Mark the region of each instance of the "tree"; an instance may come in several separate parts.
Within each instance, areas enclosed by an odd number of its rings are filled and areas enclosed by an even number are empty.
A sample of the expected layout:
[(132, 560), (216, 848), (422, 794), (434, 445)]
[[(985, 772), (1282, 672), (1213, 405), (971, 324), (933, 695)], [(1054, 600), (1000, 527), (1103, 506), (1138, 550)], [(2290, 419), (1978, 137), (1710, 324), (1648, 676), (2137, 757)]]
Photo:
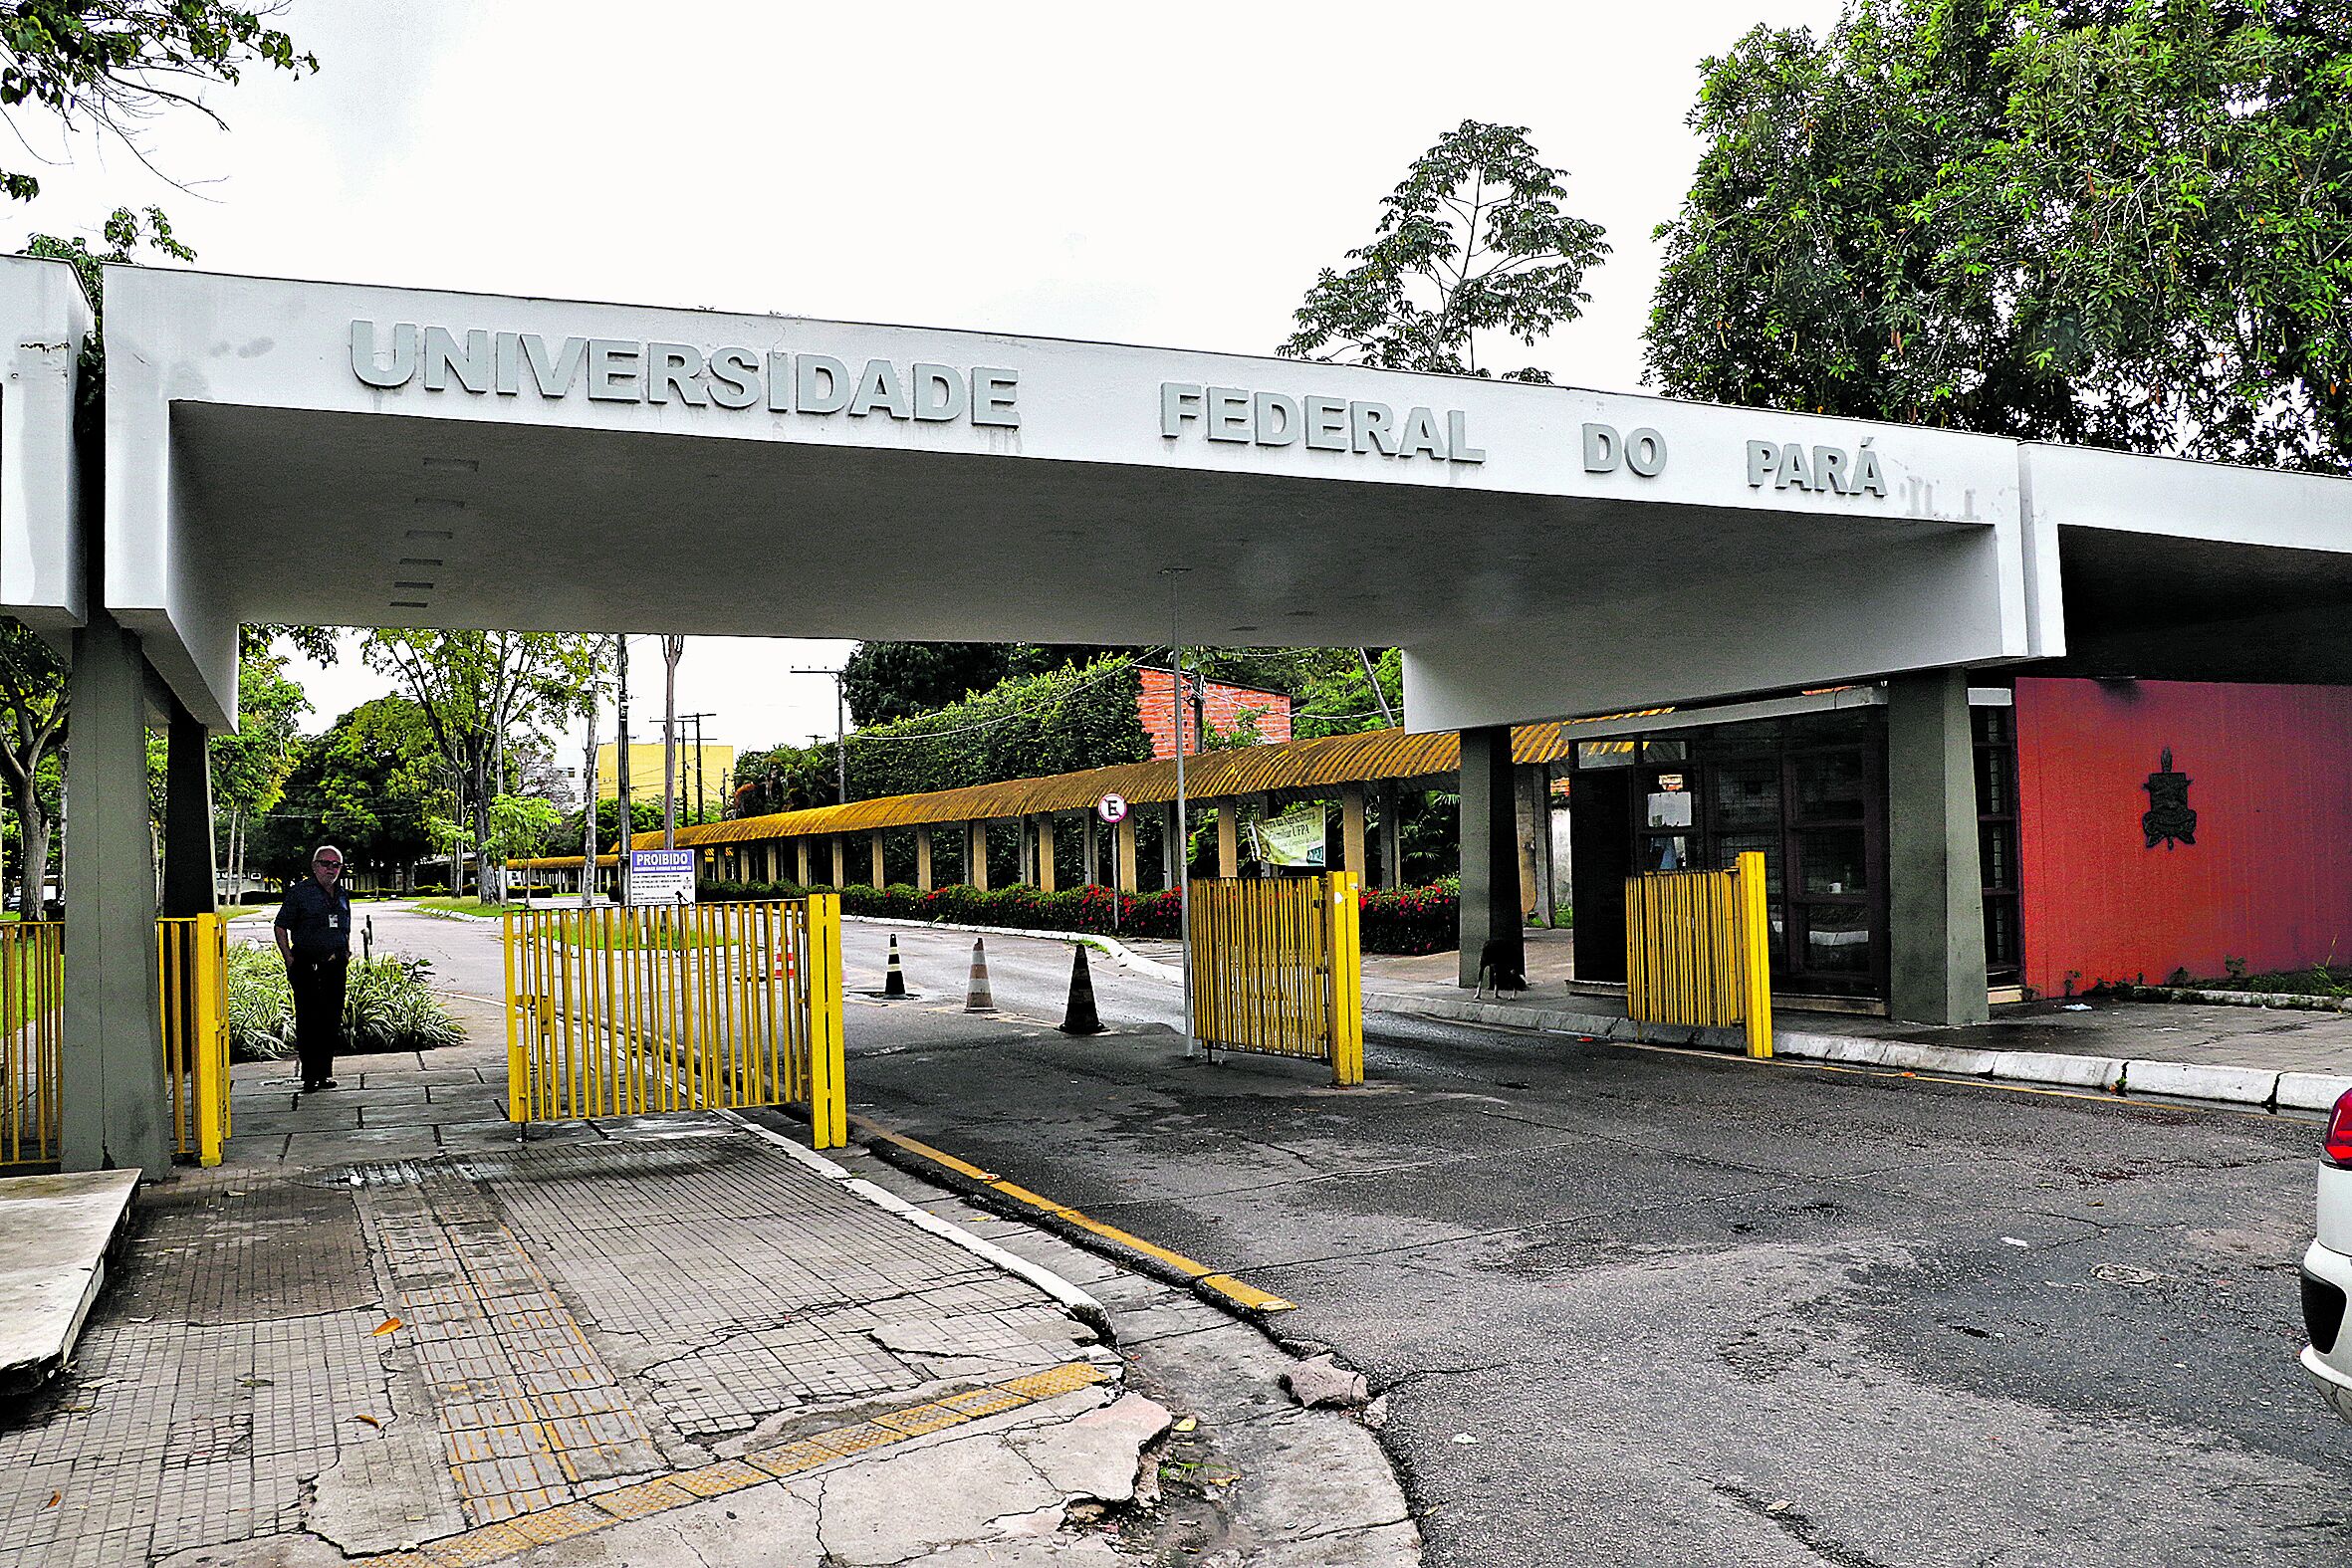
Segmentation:
[(63, 745), (68, 711), (65, 666), (46, 642), (13, 619), (0, 619), (0, 781), (5, 783), (19, 838), (18, 874), (8, 903), (28, 917), (38, 911), (48, 872), (56, 799), (55, 793), (40, 786), (45, 763), (54, 766), (54, 752)]
[[(256, 62), (298, 76), (319, 69), (314, 55), (297, 52), (290, 36), (264, 22), (268, 7), (257, 10), (205, 0), (16, 0), (0, 16), (0, 112), (21, 145), (30, 146), (30, 118), (52, 121), (71, 131), (88, 127), (120, 141), (145, 163), (138, 135), (144, 123), (170, 111), (189, 111), (225, 127), (225, 120), (196, 95), (205, 83), (236, 84), (247, 66)], [(0, 170), (0, 196), (29, 201), (39, 193), (39, 179), (29, 172)]]
[[(1575, 319), (1588, 301), (1582, 276), (1609, 252), (1599, 225), (1564, 214), (1564, 171), (1541, 163), (1525, 128), (1466, 119), (1413, 162), (1406, 179), (1387, 197), (1372, 241), (1347, 254), (1348, 270), (1322, 269), (1295, 314), (1296, 330), (1278, 351), (1288, 356), (1400, 369), (1479, 375), (1491, 373), (1478, 362), (1477, 334), (1495, 331), (1530, 347), (1557, 325)], [(1507, 373), (1506, 379), (1546, 382), (1546, 373), (1529, 366)]]
[(2352, 16), (2335, 0), (1854, 0), (1828, 36), (1761, 28), (1706, 66), (1691, 121), (1707, 145), (1681, 214), (1658, 230), (1667, 254), (1647, 338), (1650, 377), (1670, 394), (2217, 459), (2341, 471), (2352, 454)]
[(323, 840), (340, 844), (351, 862), (375, 874), (400, 877), (433, 847), (424, 825), (431, 816), (449, 816), (455, 808), (446, 766), (431, 728), (416, 704), (401, 696), (382, 696), (342, 715), (323, 736), (297, 745), (279, 799), (254, 825), (251, 853), (256, 864), (288, 880), (306, 873), (310, 848)]
[(284, 675), (285, 658), (272, 652), (265, 641), (257, 649), (250, 640), (243, 647), (239, 673), (239, 727), (233, 734), (211, 737), (208, 748), (214, 800), (218, 861), (233, 888), (242, 891), (247, 834), (253, 820), (277, 803), (295, 759), (298, 719), (312, 708), (301, 686)]
[[(503, 880), (492, 855), (492, 802), (507, 790), (505, 744), (512, 730), (577, 711), (587, 699), (597, 639), (563, 634), (385, 629), (367, 633), (361, 653), (369, 668), (396, 678), (422, 714), (457, 787), (456, 819), (465, 825), (480, 868), (482, 897), (497, 900)], [(462, 879), (462, 863), (452, 850), (452, 891)]]
[(859, 643), (843, 663), (843, 687), (850, 720), (858, 729), (889, 723), (938, 709), (991, 690), (1003, 681), (1143, 651), (1132, 646), (1010, 643), (873, 641)]

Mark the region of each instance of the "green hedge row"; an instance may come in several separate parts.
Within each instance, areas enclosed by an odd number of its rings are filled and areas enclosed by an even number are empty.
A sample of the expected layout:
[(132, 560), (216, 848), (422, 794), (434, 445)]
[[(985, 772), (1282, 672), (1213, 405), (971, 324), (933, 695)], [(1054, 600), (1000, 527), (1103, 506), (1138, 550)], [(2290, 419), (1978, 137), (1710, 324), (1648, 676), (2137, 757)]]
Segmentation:
[[(984, 890), (966, 885), (939, 887), (927, 893), (906, 884), (880, 888), (854, 884), (839, 890), (844, 913), (924, 921), (1152, 938), (1173, 938), (1179, 934), (1180, 901), (1174, 890), (1118, 894), (1100, 885), (1048, 892), (1026, 885)], [(1367, 889), (1361, 896), (1361, 933), (1364, 952), (1410, 956), (1449, 950), (1457, 945), (1459, 890), (1442, 885), (1391, 892)], [(810, 890), (791, 883), (712, 881), (699, 884), (698, 895), (705, 903), (801, 898)]]

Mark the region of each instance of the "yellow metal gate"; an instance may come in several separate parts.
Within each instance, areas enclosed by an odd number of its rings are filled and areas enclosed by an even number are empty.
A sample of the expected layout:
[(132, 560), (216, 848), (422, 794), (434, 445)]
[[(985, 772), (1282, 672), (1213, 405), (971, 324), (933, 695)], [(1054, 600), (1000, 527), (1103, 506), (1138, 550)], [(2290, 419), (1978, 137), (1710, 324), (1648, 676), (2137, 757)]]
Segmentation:
[(1758, 852), (1740, 853), (1732, 871), (1649, 873), (1626, 880), (1628, 1014), (1635, 1021), (1725, 1027), (1744, 1022), (1748, 1053), (1763, 1058), (1772, 1054), (1768, 969), (1769, 939), (1764, 855)]
[(810, 1106), (814, 1146), (836, 1149), (846, 1141), (838, 895), (813, 894), (802, 900), (619, 909), (530, 911), (505, 916), (510, 1119), (522, 1122), (800, 1103)]
[(1349, 871), (1300, 878), (1197, 880), (1191, 883), (1189, 983), (1197, 1037), (1212, 1047), (1328, 1061), (1336, 1085), (1363, 1081), (1359, 878)]
[[(157, 978), (162, 1057), (176, 1153), (210, 1167), (220, 1164), (230, 1128), (229, 1037), (225, 990), (225, 917), (209, 914), (158, 920)], [(0, 1167), (52, 1165), (60, 1159), (65, 953), (62, 923), (20, 921), (0, 924)]]

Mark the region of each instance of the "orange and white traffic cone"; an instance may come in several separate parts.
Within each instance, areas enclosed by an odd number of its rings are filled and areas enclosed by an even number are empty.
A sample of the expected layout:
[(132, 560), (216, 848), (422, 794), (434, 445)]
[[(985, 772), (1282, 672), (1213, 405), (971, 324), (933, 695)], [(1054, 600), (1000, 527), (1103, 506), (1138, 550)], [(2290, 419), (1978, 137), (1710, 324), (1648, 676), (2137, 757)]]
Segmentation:
[(975, 939), (969, 975), (966, 1012), (990, 1012), (995, 1010), (987, 964), (983, 939)]

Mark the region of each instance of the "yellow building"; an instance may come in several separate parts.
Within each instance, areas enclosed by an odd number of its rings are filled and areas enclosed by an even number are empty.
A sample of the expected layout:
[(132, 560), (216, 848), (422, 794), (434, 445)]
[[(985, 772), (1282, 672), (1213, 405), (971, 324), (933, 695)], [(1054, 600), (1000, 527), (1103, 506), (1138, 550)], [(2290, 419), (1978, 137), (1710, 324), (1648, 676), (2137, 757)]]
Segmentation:
[[(735, 747), (705, 742), (701, 747), (698, 763), (695, 746), (683, 739), (675, 750), (678, 776), (677, 796), (681, 813), (690, 816), (722, 814), (734, 784)], [(632, 801), (659, 804), (663, 795), (664, 747), (658, 742), (631, 744), (629, 756), (629, 784)], [(607, 742), (598, 747), (596, 758), (596, 788), (598, 800), (618, 798), (617, 744)], [(695, 809), (699, 782), (702, 810)]]

